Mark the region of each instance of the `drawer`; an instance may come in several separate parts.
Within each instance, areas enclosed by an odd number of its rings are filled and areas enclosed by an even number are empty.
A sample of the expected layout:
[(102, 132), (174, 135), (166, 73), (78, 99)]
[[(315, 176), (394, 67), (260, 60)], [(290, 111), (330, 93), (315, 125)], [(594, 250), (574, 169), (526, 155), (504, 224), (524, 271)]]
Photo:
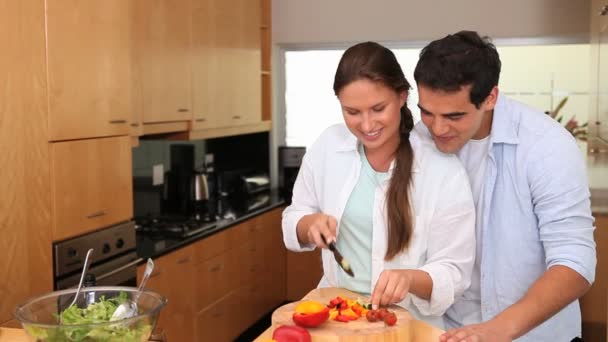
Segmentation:
[(195, 252), (195, 263), (203, 262), (228, 250), (234, 247), (249, 242), (251, 231), (251, 226), (254, 224), (252, 220), (248, 220), (226, 229), (197, 242), (194, 244)]

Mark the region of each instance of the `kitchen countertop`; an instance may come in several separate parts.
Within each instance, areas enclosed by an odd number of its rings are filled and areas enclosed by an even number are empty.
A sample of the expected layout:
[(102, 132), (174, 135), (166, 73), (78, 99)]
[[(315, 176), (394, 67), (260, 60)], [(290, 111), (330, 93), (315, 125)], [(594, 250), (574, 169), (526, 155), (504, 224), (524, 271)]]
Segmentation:
[(31, 340), (27, 337), (27, 336), (24, 330), (20, 329), (10, 328), (0, 328), (0, 342), (27, 342)]
[(284, 199), (276, 189), (270, 192), (270, 201), (265, 205), (250, 211), (234, 209), (235, 219), (225, 219), (218, 221), (215, 226), (199, 233), (185, 238), (169, 237), (155, 237), (138, 232), (136, 241), (137, 247), (137, 253), (142, 262), (148, 258), (156, 258), (200, 240), (231, 227), (242, 222), (281, 206), (286, 204)]

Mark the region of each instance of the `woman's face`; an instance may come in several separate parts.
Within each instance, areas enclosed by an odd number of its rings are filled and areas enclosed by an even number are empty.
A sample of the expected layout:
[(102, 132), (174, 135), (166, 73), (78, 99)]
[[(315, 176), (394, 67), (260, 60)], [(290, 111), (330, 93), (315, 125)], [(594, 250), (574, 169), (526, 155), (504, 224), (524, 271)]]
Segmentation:
[(398, 93), (380, 82), (374, 82), (366, 79), (362, 79), (350, 83), (341, 89), (338, 95), (344, 119), (348, 128), (362, 143), (368, 152), (374, 151), (389, 154), (393, 154), (399, 145), (400, 109), (405, 103), (407, 98), (407, 92)]

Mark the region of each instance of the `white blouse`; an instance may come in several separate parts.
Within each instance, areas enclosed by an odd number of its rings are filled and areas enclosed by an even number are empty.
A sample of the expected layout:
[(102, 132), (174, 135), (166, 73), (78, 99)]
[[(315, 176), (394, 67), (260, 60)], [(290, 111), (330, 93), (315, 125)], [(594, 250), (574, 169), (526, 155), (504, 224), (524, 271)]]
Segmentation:
[[(432, 141), (424, 141), (412, 130), (410, 137), (414, 155), (411, 199), (415, 218), (415, 225), (409, 247), (390, 261), (384, 261), (387, 247), (387, 233), (385, 195), (389, 185), (390, 176), (375, 191), (373, 214), (371, 290), (375, 285), (381, 272), (386, 269), (419, 269), (428, 273), (433, 281), (431, 300), (424, 300), (410, 293), (400, 304), (416, 317), (441, 328), (443, 324), (441, 316), (469, 286), (475, 255), (475, 212), (470, 187), (466, 173), (456, 156), (438, 151)], [(339, 224), (347, 201), (359, 177), (361, 162), (357, 149), (357, 138), (341, 123), (327, 129), (307, 151), (294, 186), (292, 204), (283, 211), (282, 226), (285, 246), (294, 252), (314, 250), (315, 245), (300, 245), (296, 233), (296, 225), (303, 216), (321, 212), (336, 218)], [(322, 255), (324, 274), (319, 287), (337, 285), (337, 265), (330, 251), (324, 248)], [(390, 165), (389, 174), (393, 171), (394, 165)]]

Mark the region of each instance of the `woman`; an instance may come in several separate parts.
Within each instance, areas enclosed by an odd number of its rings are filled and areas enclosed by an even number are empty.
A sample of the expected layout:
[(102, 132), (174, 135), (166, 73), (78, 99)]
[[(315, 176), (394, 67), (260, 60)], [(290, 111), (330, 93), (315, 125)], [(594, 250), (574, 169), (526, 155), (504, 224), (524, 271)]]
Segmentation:
[[(443, 327), (441, 315), (468, 286), (475, 256), (474, 207), (466, 173), (455, 156), (438, 152), (432, 141), (425, 141), (412, 133), (413, 119), (406, 103), (410, 87), (393, 53), (377, 43), (367, 42), (350, 47), (342, 57), (335, 76), (334, 91), (341, 105), (345, 124), (329, 127), (307, 151), (294, 186), (292, 204), (284, 211), (282, 224), (286, 248), (295, 251), (307, 251), (318, 247), (323, 248), (322, 257), (324, 275), (319, 286), (337, 286), (370, 295), (373, 306), (395, 304), (405, 307), (415, 316), (439, 327)], [(337, 248), (350, 263), (355, 276), (351, 277), (340, 268), (327, 248), (326, 242), (335, 241)]]

